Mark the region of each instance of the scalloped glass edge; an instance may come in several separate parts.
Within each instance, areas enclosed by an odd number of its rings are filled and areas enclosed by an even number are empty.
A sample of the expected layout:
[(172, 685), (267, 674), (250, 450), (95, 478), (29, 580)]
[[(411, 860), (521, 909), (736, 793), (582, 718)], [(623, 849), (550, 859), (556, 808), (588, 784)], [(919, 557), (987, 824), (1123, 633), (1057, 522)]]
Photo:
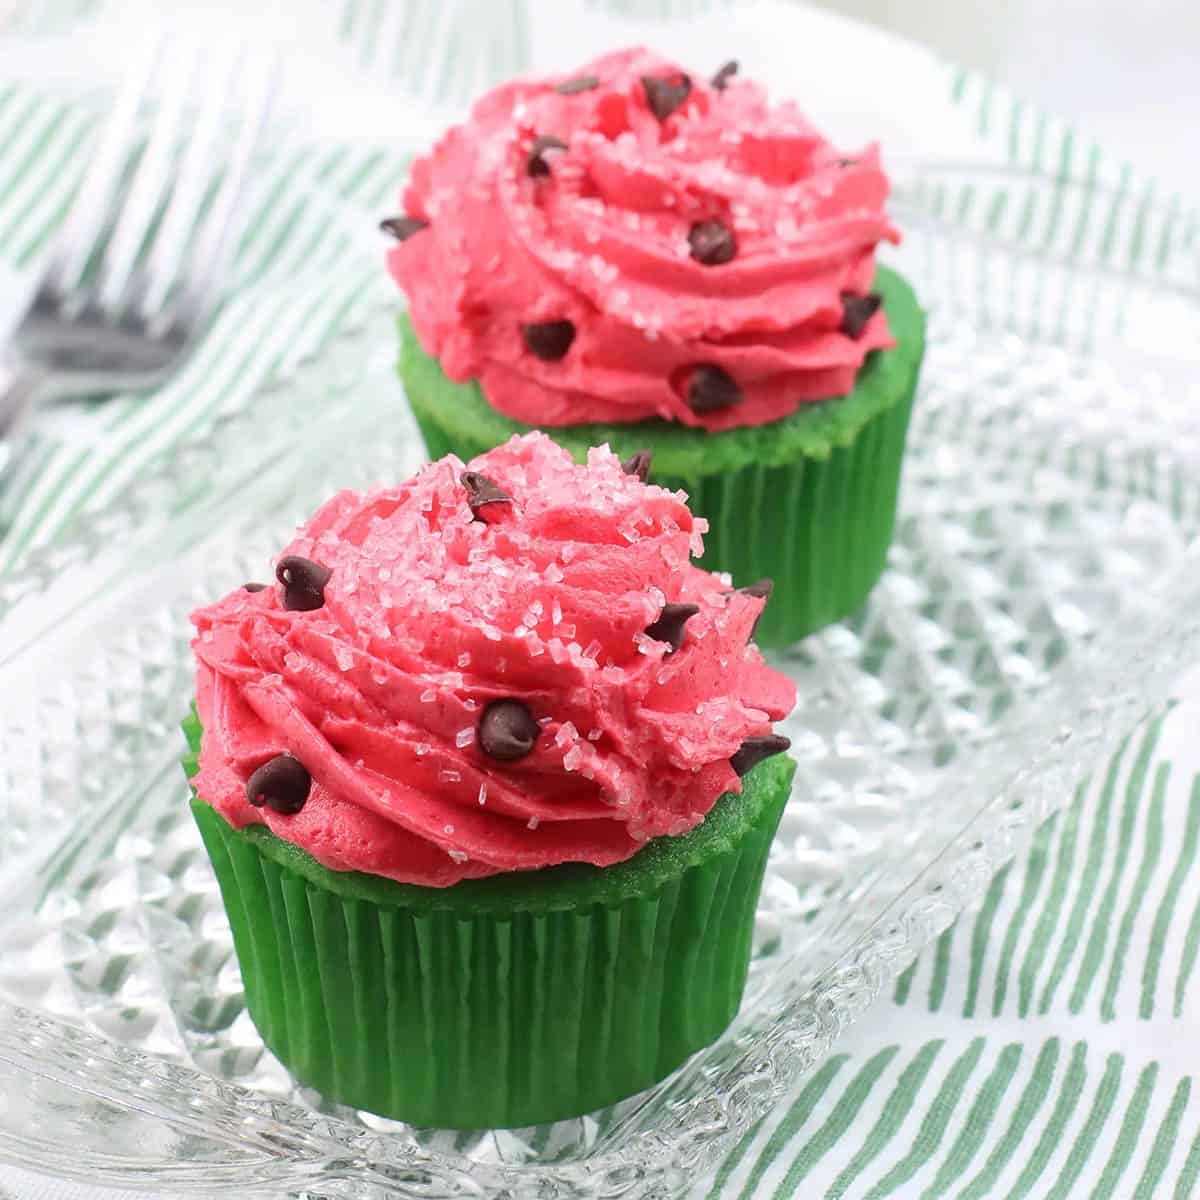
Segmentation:
[[(563, 1164), (492, 1164), (424, 1151), (394, 1134), (362, 1129), (121, 1046), (31, 1010), (0, 1002), (0, 1067), (57, 1084), (63, 1097), (138, 1115), (183, 1137), (218, 1147), (225, 1161), (206, 1158), (118, 1167), (78, 1156), (48, 1140), (35, 1147), (0, 1130), (0, 1158), (84, 1181), (147, 1186), (214, 1194), (235, 1184), (242, 1189), (385, 1197), (492, 1193), (562, 1197), (606, 1194), (667, 1196), (680, 1193), (826, 1054), (834, 1041), (956, 916), (981, 898), (995, 872), (1029, 842), (1042, 821), (1061, 806), (1120, 737), (1167, 703), (1186, 665), (1200, 657), (1200, 548), (1193, 544), (1179, 570), (1151, 585), (1164, 618), (1148, 626), (1128, 623), (1086, 652), (1075, 669), (1062, 673), (1008, 734), (947, 778), (941, 791), (978, 794), (978, 779), (995, 782), (915, 879), (908, 861), (881, 867), (871, 884), (872, 904), (850, 949), (815, 978), (783, 981), (772, 989), (776, 1017), (766, 1036), (734, 1026), (734, 1059), (707, 1075), (702, 1095), (686, 1098), (687, 1064), (657, 1097), (677, 1118), (671, 1130), (638, 1128), (638, 1100), (623, 1108), (619, 1126), (629, 1132), (619, 1149)], [(105, 510), (79, 517), (61, 541), (32, 555), (23, 570), (0, 581), (0, 633), (8, 635), (8, 653), (0, 638), (0, 665), (17, 664), (24, 646), (61, 613), (52, 606), (14, 634), (7, 619), (34, 611), (57, 577), (133, 530), (167, 520), (185, 485), (226, 445), (279, 431), (290, 410), (283, 397), (311, 360), (268, 385), (250, 409), (220, 417), (204, 437), (179, 448)], [(362, 367), (369, 321), (348, 330), (321, 357), (322, 379), (349, 378)], [(931, 219), (924, 230), (951, 243), (989, 244), (978, 232)], [(1079, 273), (1146, 283), (1116, 271), (1084, 266)], [(989, 243), (1001, 252), (1038, 257), (1023, 248)], [(1072, 723), (1051, 723), (1050, 713), (1074, 712)], [(937, 167), (922, 166), (917, 182), (937, 178)], [(1041, 189), (1047, 182), (1010, 174), (1010, 179)], [(377, 316), (395, 303), (381, 288)], [(971, 167), (952, 167), (955, 178), (972, 175)]]

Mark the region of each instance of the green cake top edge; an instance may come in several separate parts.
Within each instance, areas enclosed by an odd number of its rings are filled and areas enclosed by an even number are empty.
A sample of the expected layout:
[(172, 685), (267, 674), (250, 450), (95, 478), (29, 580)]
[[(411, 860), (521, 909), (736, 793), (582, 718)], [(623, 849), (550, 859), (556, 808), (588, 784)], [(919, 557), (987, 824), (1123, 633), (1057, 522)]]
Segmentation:
[[(761, 426), (745, 427), (714, 433), (655, 419), (627, 424), (609, 423), (546, 427), (551, 436), (582, 462), (588, 447), (607, 442), (620, 457), (648, 448), (654, 456), (653, 474), (687, 479), (750, 466), (777, 466), (800, 458), (827, 459), (836, 448), (849, 446), (870, 420), (909, 394), (925, 349), (925, 315), (907, 281), (892, 269), (879, 265), (875, 280), (897, 345), (892, 349), (871, 353), (859, 374), (855, 388), (848, 396), (802, 405), (787, 417)], [(438, 362), (422, 350), (406, 312), (399, 316), (401, 351), (399, 370), (410, 404), (464, 445), (497, 445), (534, 427), (502, 415), (488, 403), (477, 382), (455, 383), (445, 377)]]
[[(609, 907), (649, 895), (688, 869), (732, 851), (769, 808), (782, 809), (782, 799), (789, 795), (796, 764), (788, 755), (778, 755), (759, 764), (743, 778), (743, 793), (724, 793), (702, 823), (685, 836), (655, 838), (630, 859), (603, 869), (573, 862), (537, 871), (508, 873), (459, 883), (443, 889), (406, 884), (361, 872), (339, 872), (323, 866), (303, 849), (275, 835), (263, 824), (235, 830), (193, 789), (192, 806), (203, 834), (206, 820), (220, 821), (226, 832), (245, 839), (267, 858), (339, 897), (390, 907), (453, 912), (465, 918), (489, 911), (559, 911), (599, 905)], [(202, 726), (194, 706), (182, 724), (190, 748), (182, 763), (189, 782), (197, 772)]]

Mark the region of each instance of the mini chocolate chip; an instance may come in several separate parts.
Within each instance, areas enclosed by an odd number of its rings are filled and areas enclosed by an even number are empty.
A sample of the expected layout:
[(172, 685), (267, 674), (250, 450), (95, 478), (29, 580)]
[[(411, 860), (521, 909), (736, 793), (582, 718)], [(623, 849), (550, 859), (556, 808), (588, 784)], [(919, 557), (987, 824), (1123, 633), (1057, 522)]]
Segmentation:
[(420, 219), (407, 216), (399, 216), (385, 219), (381, 221), (379, 226), (382, 231), (392, 236), (401, 242), (428, 227), (428, 222)]
[(773, 589), (773, 581), (769, 578), (762, 579), (737, 590), (743, 594), (758, 598), (769, 599)]
[(285, 753), (276, 756), (260, 767), (250, 777), (246, 786), (246, 793), (250, 804), (256, 807), (265, 806), (282, 815), (293, 815), (303, 808), (309, 797), (311, 786), (311, 777), (307, 769), (292, 755)]
[(582, 75), (565, 81), (556, 86), (555, 91), (562, 95), (572, 95), (597, 88), (600, 81), (596, 76), (588, 75)]
[(839, 328), (840, 332), (853, 339), (859, 338), (882, 302), (881, 294), (873, 292), (862, 295), (846, 292), (841, 295), (843, 314)]
[(652, 453), (648, 450), (639, 450), (621, 463), (621, 468), (625, 474), (635, 476), (643, 483), (647, 482), (652, 460)]
[(671, 653), (680, 649), (684, 640), (686, 622), (700, 611), (696, 604), (682, 603), (668, 603), (664, 607), (657, 620), (647, 627), (645, 631), (646, 635), (656, 640), (668, 643), (671, 647)]
[(480, 510), (489, 505), (500, 503), (512, 503), (512, 497), (501, 489), (495, 482), (478, 472), (466, 471), (459, 478), (468, 491), (468, 502), (475, 518), (480, 520)]
[(854, 166), (858, 164), (858, 160), (851, 158), (840, 158), (836, 161), (836, 165), (841, 168), (846, 168)]
[(265, 590), (268, 585), (260, 582), (248, 582), (243, 585), (243, 590), (249, 593), (257, 593)]
[(489, 702), (480, 719), (478, 729), (480, 746), (483, 752), (491, 758), (506, 762), (518, 760), (526, 756), (533, 750), (541, 729), (527, 705), (521, 701), (512, 698)]
[(705, 220), (692, 225), (688, 237), (691, 257), (703, 265), (720, 265), (730, 261), (736, 256), (737, 244), (733, 232), (719, 220)]
[(692, 85), (690, 77), (684, 73), (680, 72), (671, 75), (663, 76), (642, 76), (641, 81), (649, 108), (659, 121), (664, 121), (686, 101), (690, 93)]
[(717, 411), (737, 405), (743, 400), (742, 391), (735, 380), (719, 366), (703, 363), (695, 368), (688, 386), (686, 401), (692, 411), (701, 414)]
[(787, 737), (775, 734), (746, 739), (731, 758), (729, 762), (739, 777), (744, 776), (762, 761), (789, 749), (791, 743)]
[(522, 331), (526, 347), (534, 356), (544, 361), (559, 361), (566, 355), (575, 337), (575, 328), (572, 321), (564, 320), (522, 325)]
[(536, 137), (532, 144), (527, 162), (527, 170), (529, 175), (535, 177), (547, 177), (551, 174), (549, 161), (546, 156), (548, 151), (565, 151), (567, 147), (566, 143), (559, 138), (549, 135)]
[(730, 79), (738, 73), (739, 67), (737, 60), (728, 60), (713, 76), (709, 84), (716, 90), (723, 91)]
[(283, 588), (282, 595), (283, 607), (290, 611), (309, 611), (320, 609), (324, 603), (324, 589), (331, 575), (330, 569), (314, 561), (295, 555), (289, 555), (281, 559), (276, 568), (276, 577)]
[[(757, 598), (769, 599), (773, 589), (773, 581), (769, 578), (764, 578), (752, 584), (737, 590), (743, 594)], [(763, 613), (761, 612), (751, 627), (748, 637), (750, 641), (755, 637), (759, 622)]]

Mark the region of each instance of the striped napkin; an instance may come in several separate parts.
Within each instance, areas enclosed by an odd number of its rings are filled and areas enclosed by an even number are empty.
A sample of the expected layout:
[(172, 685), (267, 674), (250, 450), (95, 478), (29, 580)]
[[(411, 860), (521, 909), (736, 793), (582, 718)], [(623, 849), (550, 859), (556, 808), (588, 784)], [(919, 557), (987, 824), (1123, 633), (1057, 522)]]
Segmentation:
[[(187, 369), (155, 396), (116, 398), (97, 408), (65, 407), (41, 414), (28, 452), (0, 507), (0, 571), (19, 565), (31, 549), (67, 535), (73, 514), (103, 505), (148, 465), (322, 346), (387, 293), (374, 221), (393, 208), (408, 156), (488, 82), (521, 69), (567, 69), (583, 56), (636, 40), (670, 47), (682, 60), (703, 63), (737, 55), (781, 95), (797, 90), (806, 110), (843, 145), (879, 139), (892, 156), (1006, 164), (1116, 188), (1123, 200), (1100, 225), (1103, 257), (1183, 286), (1200, 283), (1199, 212), (1058, 121), (980, 78), (887, 35), (802, 6), (779, 3), (733, 5), (704, 0), (525, 0), (475, 7), (463, 23), (469, 0), (299, 0), (289, 8), (289, 82), (280, 134), (262, 160), (225, 307)], [(1200, 1177), (1200, 1050), (1189, 1036), (1200, 1016), (1200, 760), (1192, 746), (1196, 709), (1184, 703), (1129, 738), (1104, 771), (1040, 831), (1031, 849), (997, 876), (978, 911), (964, 916), (899, 980), (893, 995), (860, 1020), (822, 1066), (778, 1105), (693, 1192), (695, 1197), (1187, 1197)], [(0, 41), (0, 269), (13, 310), (69, 200), (104, 110), (123, 30), (150, 10), (129, 0), (7, 0), (7, 41)], [(1072, 214), (1023, 228), (1019, 212), (989, 212), (1010, 237), (1072, 245), (1084, 235)], [(0, 1170), (0, 1196), (63, 1198), (95, 1193)], [(947, 215), (976, 220), (970, 197), (950, 193), (938, 199)], [(885, 108), (856, 81), (887, 79)]]

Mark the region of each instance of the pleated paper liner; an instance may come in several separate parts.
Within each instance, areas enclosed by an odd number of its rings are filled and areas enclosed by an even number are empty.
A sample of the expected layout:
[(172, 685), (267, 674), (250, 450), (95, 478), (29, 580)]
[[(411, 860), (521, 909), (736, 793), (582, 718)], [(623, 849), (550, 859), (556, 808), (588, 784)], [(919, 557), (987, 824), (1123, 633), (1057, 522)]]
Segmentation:
[[(629, 861), (603, 870), (578, 864), (466, 882), (447, 889), (420, 888), (361, 874), (332, 872), (261, 826), (236, 831), (200, 797), (192, 809), (221, 887), (243, 976), (248, 1010), (267, 1045), (299, 1081), (338, 1101), (415, 1124), (459, 1129), (524, 1126), (563, 1119), (600, 1108), (651, 1086), (722, 1033), (738, 1009), (748, 968), (755, 911), (770, 845), (789, 793), (794, 764), (782, 755), (758, 765), (744, 780), (745, 792), (723, 796), (702, 825), (683, 837), (656, 839)], [(194, 775), (201, 728), (193, 715), (185, 725), (193, 752), (184, 765)]]
[[(905, 280), (881, 266), (876, 278), (897, 347), (870, 355), (850, 396), (802, 407), (788, 417), (767, 425), (712, 433), (662, 421), (546, 428), (545, 432), (582, 462), (589, 447), (607, 442), (622, 458), (644, 448), (653, 451), (650, 481), (689, 493), (691, 510), (710, 521), (701, 566), (730, 573), (739, 587), (770, 576), (776, 591), (760, 622), (755, 639), (767, 646), (788, 644), (859, 609), (882, 572), (892, 536), (904, 448), (924, 345), (924, 315)], [(493, 410), (476, 383), (454, 383), (446, 378), (437, 361), (423, 351), (406, 316), (400, 318), (400, 374), (431, 459), (453, 452), (465, 461), (532, 428)]]

